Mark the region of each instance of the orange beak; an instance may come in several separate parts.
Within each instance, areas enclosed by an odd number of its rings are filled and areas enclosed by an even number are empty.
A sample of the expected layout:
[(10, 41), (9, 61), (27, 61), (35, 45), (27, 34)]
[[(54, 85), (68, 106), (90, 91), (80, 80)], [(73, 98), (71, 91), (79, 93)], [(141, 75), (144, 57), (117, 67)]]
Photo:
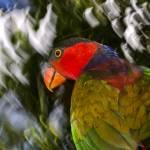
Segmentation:
[(48, 68), (44, 71), (44, 82), (47, 88), (51, 91), (53, 91), (51, 90), (59, 86), (65, 82), (66, 80), (66, 78), (60, 74), (52, 67)]

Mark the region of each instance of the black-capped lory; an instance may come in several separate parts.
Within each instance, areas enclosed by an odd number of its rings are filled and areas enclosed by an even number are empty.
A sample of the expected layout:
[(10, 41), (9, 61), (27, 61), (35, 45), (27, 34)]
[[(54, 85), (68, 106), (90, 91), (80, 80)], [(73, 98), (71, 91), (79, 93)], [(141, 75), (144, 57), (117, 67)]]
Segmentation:
[(72, 136), (77, 150), (125, 150), (148, 149), (150, 144), (150, 68), (142, 67), (130, 63), (119, 57), (115, 50), (108, 46), (97, 42), (78, 38), (65, 40), (61, 46), (54, 49), (52, 56), (50, 59), (50, 67), (44, 70), (44, 80), (45, 84), (49, 90), (54, 89), (69, 79), (70, 80), (75, 80), (75, 84), (73, 90), (71, 98), (70, 120)]

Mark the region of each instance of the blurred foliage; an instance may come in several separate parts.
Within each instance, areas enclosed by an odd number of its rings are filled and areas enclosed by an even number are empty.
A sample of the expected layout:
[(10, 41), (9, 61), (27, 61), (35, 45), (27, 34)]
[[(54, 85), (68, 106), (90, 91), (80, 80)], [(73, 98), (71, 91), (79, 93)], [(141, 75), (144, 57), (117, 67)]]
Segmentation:
[[(97, 41), (111, 46), (117, 50), (123, 58), (123, 55), (122, 51), (120, 47), (121, 43), (124, 42), (124, 38), (119, 38), (115, 32), (113, 30), (111, 26), (111, 23), (107, 16), (98, 6), (104, 2), (106, 1), (102, 0), (88, 0), (84, 1), (80, 0), (74, 0), (66, 1), (52, 0), (53, 6), (55, 12), (58, 16), (57, 29), (57, 37), (55, 41), (58, 42), (62, 40), (66, 39), (70, 37), (82, 37)], [(142, 53), (139, 52), (134, 50), (132, 56), (137, 64), (142, 65), (150, 66), (149, 60), (150, 58), (149, 52), (145, 51)], [(86, 8), (90, 8), (91, 6), (93, 9), (93, 13), (100, 23), (100, 25), (92, 29), (86, 21), (83, 14)], [(130, 3), (130, 1), (122, 0), (117, 0), (113, 2), (116, 2), (120, 7), (121, 11), (121, 15), (120, 20), (122, 24), (121, 24), (123, 28), (126, 28), (123, 22), (123, 20), (125, 16), (125, 9), (128, 7), (132, 7)], [(142, 29), (147, 36), (149, 37), (150, 33), (149, 26), (143, 26)], [(148, 45), (150, 42), (149, 38), (145, 39), (144, 37), (143, 41), (144, 45)], [(139, 1), (138, 2), (139, 5), (147, 1), (143, 0)]]
[[(66, 125), (67, 133), (65, 133), (61, 139), (57, 137), (50, 131), (49, 126), (48, 118), (53, 109), (56, 100), (59, 100), (59, 104), (62, 104), (69, 121), (70, 98), (73, 85), (73, 82), (67, 82), (64, 86), (65, 90), (61, 93), (60, 93), (58, 88), (54, 93), (50, 93), (45, 87), (42, 79), (41, 70), (41, 63), (48, 60), (47, 55), (46, 57), (42, 56), (34, 51), (27, 38), (23, 36), (20, 32), (16, 32), (12, 38), (13, 44), (20, 40), (20, 49), (30, 55), (29, 59), (28, 59), (24, 65), (23, 72), (27, 77), (29, 81), (29, 85), (25, 85), (21, 84), (18, 80), (14, 80), (8, 76), (5, 76), (4, 79), (6, 87), (1, 89), (0, 94), (2, 97), (10, 88), (15, 93), (16, 93), (18, 97), (26, 111), (31, 113), (36, 119), (38, 128), (34, 126), (25, 130), (24, 133), (19, 134), (12, 130), (9, 126), (5, 125), (4, 133), (0, 131), (0, 149), (4, 150), (11, 149), (9, 145), (15, 147), (19, 150), (40, 149), (44, 150), (59, 149), (63, 149), (67, 150), (74, 149), (73, 143), (71, 137), (70, 128), (70, 124), (68, 120)], [(112, 28), (111, 23), (107, 16), (99, 8), (96, 4), (101, 5), (106, 0), (67, 0), (63, 1), (59, 0), (32, 0), (31, 9), (30, 13), (35, 20), (34, 28), (37, 29), (39, 24), (40, 19), (45, 15), (48, 3), (53, 3), (53, 9), (56, 14), (58, 18), (57, 23), (57, 36), (55, 40), (54, 45), (63, 40), (72, 37), (83, 37), (109, 45), (117, 50), (118, 53), (123, 57), (124, 57), (120, 46), (123, 41), (126, 41), (122, 38), (119, 38)], [(141, 65), (150, 66), (150, 55), (146, 50), (142, 53), (137, 51), (133, 51), (132, 55), (136, 63)], [(93, 13), (100, 23), (97, 27), (91, 28), (85, 19), (83, 14), (86, 8), (91, 8), (89, 7), (93, 7)], [(130, 6), (130, 2), (125, 0), (118, 0), (116, 1), (121, 8), (121, 16), (120, 20), (122, 20), (125, 15), (125, 9)], [(144, 41), (145, 46), (150, 44), (149, 36), (150, 37), (150, 26), (143, 26), (144, 33), (149, 37)], [(139, 4), (145, 2), (145, 0), (139, 0)], [(1, 136), (5, 134), (8, 136)]]

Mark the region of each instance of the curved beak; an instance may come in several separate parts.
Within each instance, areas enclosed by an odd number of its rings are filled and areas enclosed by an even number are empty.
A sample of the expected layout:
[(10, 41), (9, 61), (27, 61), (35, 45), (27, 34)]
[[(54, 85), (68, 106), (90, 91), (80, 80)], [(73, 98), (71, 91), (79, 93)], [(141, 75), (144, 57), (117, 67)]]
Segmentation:
[(65, 82), (66, 80), (66, 78), (60, 74), (52, 67), (48, 68), (44, 71), (44, 82), (47, 88), (51, 91), (55, 88), (59, 86)]

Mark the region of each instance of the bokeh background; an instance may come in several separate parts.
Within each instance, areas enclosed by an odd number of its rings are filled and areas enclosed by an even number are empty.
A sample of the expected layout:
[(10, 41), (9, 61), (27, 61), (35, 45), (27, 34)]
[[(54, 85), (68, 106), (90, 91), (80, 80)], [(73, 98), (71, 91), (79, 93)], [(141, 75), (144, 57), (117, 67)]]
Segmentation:
[(75, 150), (70, 131), (69, 113), (70, 105), (70, 97), (74, 82), (70, 81), (66, 83), (52, 93), (45, 88), (42, 77), (43, 68), (47, 66), (49, 57), (55, 45), (62, 41), (72, 37), (81, 37), (86, 38), (103, 43), (112, 47), (116, 50), (121, 57), (127, 59), (129, 62), (138, 64), (138, 65), (150, 67), (150, 5), (149, 0), (63, 0), (65, 1), (57, 0), (0, 0), (0, 150), (51, 150), (55, 149), (66, 150)]

